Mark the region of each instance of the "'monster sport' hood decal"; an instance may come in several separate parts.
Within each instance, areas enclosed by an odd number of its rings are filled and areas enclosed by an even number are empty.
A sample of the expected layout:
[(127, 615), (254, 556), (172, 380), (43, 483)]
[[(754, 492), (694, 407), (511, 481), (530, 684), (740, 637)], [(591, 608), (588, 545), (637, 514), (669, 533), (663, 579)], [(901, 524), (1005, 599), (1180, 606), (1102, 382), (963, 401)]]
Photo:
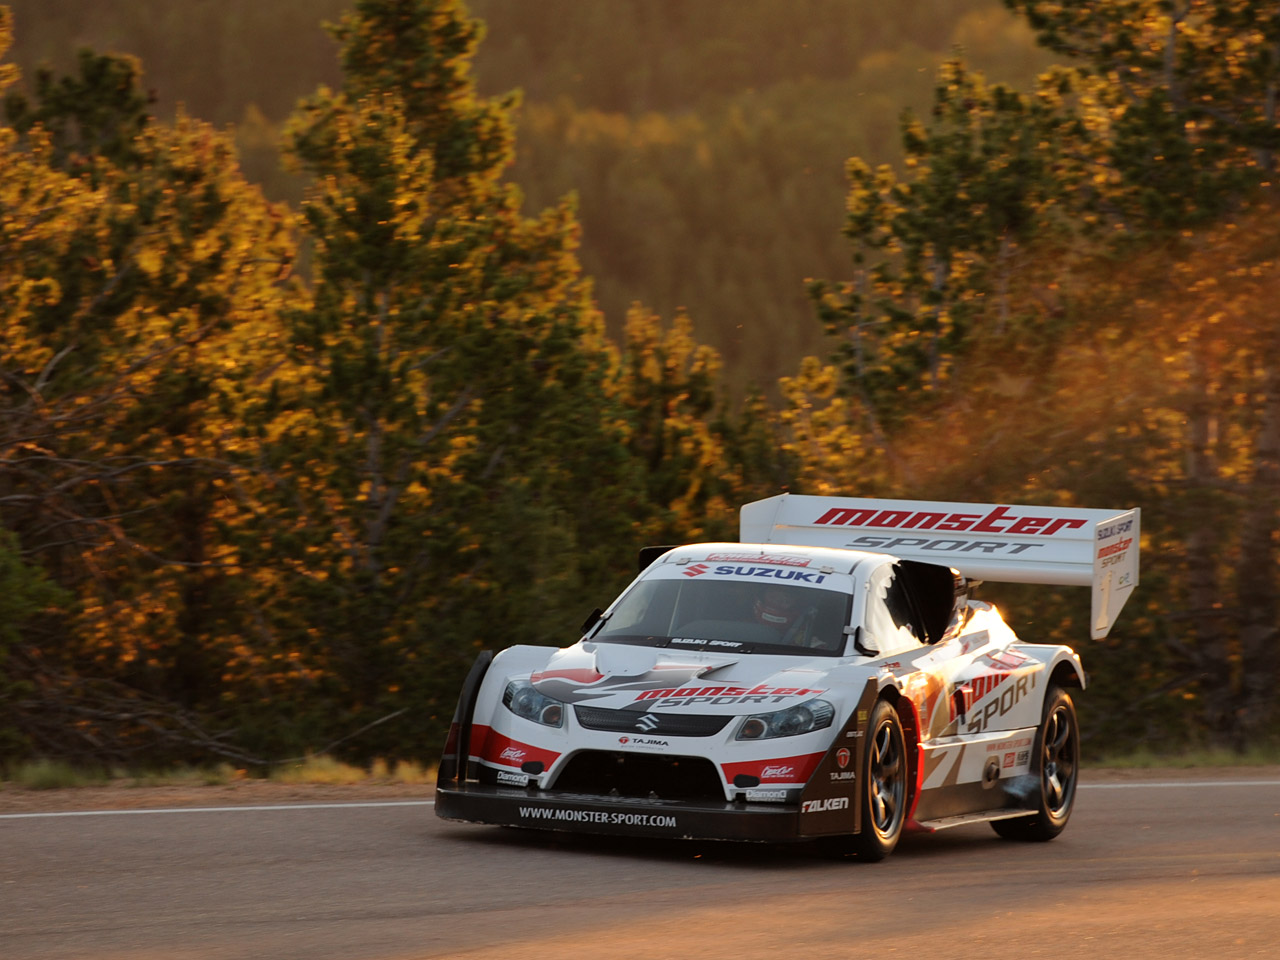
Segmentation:
[(732, 713), (766, 704), (775, 705), (816, 696), (824, 691), (817, 682), (825, 678), (822, 671), (792, 666), (780, 672), (762, 662), (746, 664), (731, 656), (702, 653), (693, 655), (659, 649), (587, 642), (555, 653), (544, 669), (533, 673), (530, 678), (536, 690), (544, 695), (568, 703), (596, 702), (600, 706), (644, 712), (656, 709), (717, 708)]
[(700, 657), (693, 661), (683, 658), (660, 658), (661, 650), (616, 645), (584, 644), (556, 652), (544, 670), (533, 673), (530, 679), (540, 694), (569, 703), (588, 702), (626, 692), (685, 686), (687, 682), (733, 664), (735, 660), (729, 657)]

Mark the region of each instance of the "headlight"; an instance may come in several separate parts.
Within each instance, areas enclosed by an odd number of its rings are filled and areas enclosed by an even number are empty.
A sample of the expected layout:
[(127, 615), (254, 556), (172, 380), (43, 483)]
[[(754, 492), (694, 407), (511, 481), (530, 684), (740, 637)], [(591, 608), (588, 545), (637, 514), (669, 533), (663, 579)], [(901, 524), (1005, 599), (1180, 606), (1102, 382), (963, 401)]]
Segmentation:
[(512, 681), (506, 687), (503, 697), (503, 703), (510, 711), (523, 718), (542, 724), (554, 727), (562, 727), (564, 717), (564, 703), (539, 694), (529, 681)]
[(834, 715), (834, 707), (828, 702), (818, 699), (812, 699), (793, 707), (772, 713), (748, 716), (740, 727), (736, 740), (756, 740), (800, 735), (831, 726)]

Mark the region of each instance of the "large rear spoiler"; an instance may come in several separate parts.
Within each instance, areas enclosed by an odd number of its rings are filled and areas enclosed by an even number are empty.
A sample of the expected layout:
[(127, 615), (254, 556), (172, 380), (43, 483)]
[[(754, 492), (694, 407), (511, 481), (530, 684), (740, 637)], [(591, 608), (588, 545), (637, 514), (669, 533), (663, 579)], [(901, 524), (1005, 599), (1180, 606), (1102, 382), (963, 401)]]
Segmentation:
[(968, 579), (1092, 587), (1091, 634), (1095, 640), (1105, 637), (1139, 578), (1140, 509), (1119, 510), (831, 497), (784, 494), (742, 506), (740, 516), (741, 542), (832, 547), (886, 553), (902, 558), (952, 566)]

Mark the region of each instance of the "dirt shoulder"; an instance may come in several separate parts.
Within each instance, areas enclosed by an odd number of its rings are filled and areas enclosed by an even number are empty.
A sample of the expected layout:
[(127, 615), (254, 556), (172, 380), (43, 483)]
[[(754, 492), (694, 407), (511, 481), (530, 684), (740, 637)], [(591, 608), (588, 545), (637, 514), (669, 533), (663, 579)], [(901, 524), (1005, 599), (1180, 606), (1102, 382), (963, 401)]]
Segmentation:
[[(259, 805), (417, 801), (432, 800), (435, 791), (431, 785), (369, 782), (345, 785), (321, 784), (290, 784), (261, 780), (244, 780), (215, 785), (136, 786), (124, 781), (108, 785), (52, 790), (31, 790), (0, 783), (0, 814)], [(1178, 768), (1085, 768), (1081, 780), (1083, 785), (1132, 782), (1173, 782), (1263, 780), (1280, 782), (1280, 766), (1212, 767)]]
[(243, 780), (216, 785), (137, 786), (124, 781), (107, 785), (48, 790), (31, 790), (8, 784), (0, 785), (0, 814), (100, 810), (176, 808), (290, 804), (419, 801), (432, 799), (435, 791), (431, 785), (369, 782), (345, 785), (321, 784), (291, 784), (260, 780)]

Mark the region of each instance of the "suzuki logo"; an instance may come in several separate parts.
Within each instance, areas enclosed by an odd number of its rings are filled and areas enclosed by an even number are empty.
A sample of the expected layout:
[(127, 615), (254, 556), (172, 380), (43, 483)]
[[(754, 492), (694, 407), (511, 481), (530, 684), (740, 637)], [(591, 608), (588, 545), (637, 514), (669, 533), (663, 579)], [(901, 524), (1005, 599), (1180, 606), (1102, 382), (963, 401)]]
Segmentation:
[(659, 718), (651, 714), (645, 714), (636, 722), (635, 727), (644, 732), (651, 732), (657, 728), (660, 724)]
[(710, 569), (707, 564), (699, 563), (691, 566), (683, 572), (683, 575), (690, 577), (695, 577), (705, 573)]

